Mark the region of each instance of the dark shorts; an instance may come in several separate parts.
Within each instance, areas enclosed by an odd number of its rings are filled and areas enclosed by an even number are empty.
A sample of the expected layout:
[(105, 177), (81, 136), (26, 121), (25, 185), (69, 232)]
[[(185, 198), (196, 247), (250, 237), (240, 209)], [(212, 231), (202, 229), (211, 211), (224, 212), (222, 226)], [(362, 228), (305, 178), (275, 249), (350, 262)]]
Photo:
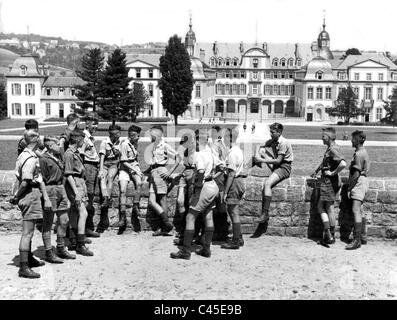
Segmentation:
[(116, 176), (118, 172), (118, 167), (119, 163), (116, 159), (115, 161), (105, 161), (103, 167), (104, 172), (105, 170), (105, 176), (111, 176), (115, 177)]
[(219, 192), (217, 184), (213, 180), (208, 182), (204, 182), (202, 188), (195, 188), (195, 189), (191, 198), (190, 206), (190, 210), (197, 213), (205, 213), (215, 208), (215, 200)]
[(238, 177), (234, 179), (227, 195), (226, 202), (231, 205), (236, 205), (240, 203), (245, 192), (245, 178), (241, 177)]
[(88, 194), (94, 194), (95, 192), (95, 188), (97, 183), (98, 175), (98, 165), (97, 165), (90, 163), (85, 163), (84, 165), (85, 171), (85, 175), (87, 191)]
[[(77, 191), (81, 197), (83, 205), (87, 205), (88, 197), (87, 189), (86, 184), (83, 178), (78, 177), (74, 177), (75, 182), (77, 190)], [(75, 195), (72, 189), (68, 183), (65, 184), (65, 189), (69, 200), (72, 205), (76, 204), (75, 203)]]
[(291, 163), (282, 163), (281, 165), (276, 167), (275, 165), (273, 168), (273, 173), (277, 174), (279, 177), (280, 178), (280, 182), (284, 180), (289, 178), (291, 173), (292, 168)]
[(183, 174), (179, 182), (179, 187), (187, 187), (191, 186), (194, 182), (194, 169), (187, 169), (185, 170), (184, 170)]
[(320, 196), (319, 201), (334, 202), (340, 189), (339, 177), (336, 176), (331, 178), (329, 177), (322, 177), (320, 183)]
[(58, 215), (58, 216), (68, 211), (70, 207), (70, 205), (65, 189), (64, 185), (60, 185), (47, 185), (46, 187), (47, 193), (49, 197), (52, 204), (52, 211)]
[(223, 173), (217, 177), (214, 181), (215, 181), (218, 187), (219, 191), (219, 192), (223, 192), (224, 190), (224, 188), (226, 180), (226, 175)]
[(160, 176), (163, 173), (167, 173), (168, 171), (166, 167), (159, 167), (157, 168), (152, 170), (151, 173), (149, 183), (149, 192), (154, 193), (158, 195), (163, 195), (167, 194), (168, 189), (168, 185), (167, 181)]
[(18, 202), (18, 206), (22, 213), (23, 221), (30, 221), (41, 220), (43, 217), (43, 212), (41, 199), (42, 195), (39, 188), (31, 188)]

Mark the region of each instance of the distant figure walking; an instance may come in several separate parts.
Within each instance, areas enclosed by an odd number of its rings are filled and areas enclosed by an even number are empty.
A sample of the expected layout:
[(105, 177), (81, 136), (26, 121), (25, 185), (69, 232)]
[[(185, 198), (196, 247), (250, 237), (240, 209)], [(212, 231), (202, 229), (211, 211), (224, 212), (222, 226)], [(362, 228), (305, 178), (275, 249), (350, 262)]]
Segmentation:
[(349, 136), (346, 130), (345, 132), (344, 130), (343, 135), (343, 140), (346, 140), (344, 141), (349, 140)]
[(246, 132), (247, 126), (245, 122), (243, 126), (244, 132)]
[(255, 132), (255, 129), (256, 127), (254, 122), (252, 125), (252, 134), (256, 133)]

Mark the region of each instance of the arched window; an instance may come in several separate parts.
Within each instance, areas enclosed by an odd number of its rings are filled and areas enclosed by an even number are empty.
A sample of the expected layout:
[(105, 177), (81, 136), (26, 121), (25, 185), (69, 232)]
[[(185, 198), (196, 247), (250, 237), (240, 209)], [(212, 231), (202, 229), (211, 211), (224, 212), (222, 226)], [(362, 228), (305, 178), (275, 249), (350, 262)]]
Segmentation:
[(321, 71), (317, 71), (315, 76), (317, 80), (323, 80), (323, 72)]
[(258, 68), (259, 60), (256, 58), (254, 58), (253, 61), (253, 68)]
[(259, 104), (258, 100), (252, 100), (250, 104), (250, 112), (253, 113), (259, 113)]
[(285, 58), (282, 58), (280, 62), (281, 62), (281, 66), (284, 67), (286, 66), (286, 62)]
[(237, 95), (238, 85), (237, 84), (233, 84), (233, 95)]
[(219, 99), (215, 101), (215, 112), (222, 113), (223, 113), (224, 109), (224, 101), (220, 99)]
[(288, 58), (288, 65), (289, 67), (293, 67), (294, 63), (294, 61), (291, 57), (289, 60)]
[(273, 79), (274, 77), (274, 73), (272, 70), (270, 73), (270, 79)]
[(226, 66), (230, 66), (231, 59), (230, 58), (226, 58), (225, 63)]
[(268, 113), (270, 113), (272, 112), (271, 104), (272, 104), (270, 100), (264, 100), (262, 103), (262, 104), (265, 108), (265, 111), (267, 106), (267, 108)]
[(285, 78), (288, 79), (290, 74), (289, 74), (288, 70), (285, 74)]
[(285, 85), (282, 84), (280, 87), (280, 95), (285, 95)]
[(215, 59), (216, 58), (212, 57), (210, 59), (210, 66), (215, 66)]
[(275, 111), (273, 112), (280, 114), (282, 114), (284, 110), (284, 105), (283, 101), (279, 100), (275, 101)]
[(287, 103), (286, 110), (286, 114), (293, 114), (294, 112), (295, 107), (294, 109), (295, 104), (294, 100), (288, 100)]
[(274, 58), (272, 63), (274, 67), (275, 66), (278, 66), (278, 59), (276, 58)]
[(222, 58), (218, 58), (218, 66), (222, 66), (223, 64), (223, 59)]
[(238, 65), (238, 58), (234, 58), (233, 61), (233, 66), (237, 67)]
[(228, 100), (227, 103), (226, 112), (229, 113), (234, 113), (236, 112), (235, 108), (236, 110), (235, 105), (235, 101), (233, 100)]
[(240, 84), (240, 93), (243, 95), (247, 94), (246, 93), (246, 85), (244, 84)]

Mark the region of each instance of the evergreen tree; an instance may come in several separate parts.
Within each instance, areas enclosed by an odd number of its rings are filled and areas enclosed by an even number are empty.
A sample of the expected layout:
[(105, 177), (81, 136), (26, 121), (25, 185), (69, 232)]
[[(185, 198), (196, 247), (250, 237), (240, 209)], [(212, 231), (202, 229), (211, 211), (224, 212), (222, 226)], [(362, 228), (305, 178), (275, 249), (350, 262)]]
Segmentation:
[(343, 56), (343, 58), (345, 58), (350, 55), (361, 55), (361, 51), (360, 53), (359, 49), (355, 48), (350, 48), (348, 49), (347, 49)]
[(7, 94), (6, 89), (4, 84), (0, 82), (0, 119), (6, 118), (7, 116)]
[(385, 122), (389, 124), (393, 124), (393, 128), (397, 123), (397, 87), (394, 87), (392, 91), (392, 95), (388, 96), (388, 101), (385, 101), (384, 109), (385, 109), (387, 113), (385, 118), (382, 119), (382, 122)]
[(189, 55), (185, 47), (180, 38), (176, 34), (169, 39), (169, 40), (165, 50), (165, 54), (160, 58), (160, 66), (161, 78), (159, 81), (159, 87), (162, 92), (162, 104), (165, 109), (174, 116), (175, 121), (175, 125), (177, 125), (177, 118), (186, 111), (191, 100), (193, 85), (193, 78), (191, 70), (191, 63)]
[(100, 89), (99, 84), (102, 73), (104, 58), (102, 54), (100, 49), (91, 49), (82, 57), (81, 62), (81, 69), (77, 71), (77, 75), (86, 83), (83, 85), (76, 86), (76, 97), (81, 101), (76, 104), (81, 108), (76, 108), (74, 111), (84, 115), (88, 108), (92, 108), (93, 111), (96, 111), (100, 94)]
[(131, 116), (132, 96), (132, 92), (129, 86), (131, 79), (128, 75), (128, 71), (126, 59), (126, 54), (120, 49), (115, 49), (108, 59), (107, 64), (103, 72), (103, 75), (100, 82), (101, 94), (101, 99), (99, 102), (100, 109), (98, 111), (99, 115), (105, 119), (109, 119), (115, 121), (118, 119), (124, 119)]
[(335, 102), (335, 107), (326, 108), (326, 112), (331, 116), (342, 117), (347, 125), (351, 118), (356, 116), (365, 115), (365, 110), (359, 107), (356, 96), (350, 84), (348, 87), (343, 89), (339, 94), (337, 99)]
[(134, 122), (136, 121), (136, 117), (138, 116), (139, 112), (143, 111), (145, 106), (149, 105), (150, 101), (150, 97), (146, 90), (145, 89), (142, 83), (138, 82), (134, 82), (132, 92), (131, 109), (131, 113), (129, 118)]

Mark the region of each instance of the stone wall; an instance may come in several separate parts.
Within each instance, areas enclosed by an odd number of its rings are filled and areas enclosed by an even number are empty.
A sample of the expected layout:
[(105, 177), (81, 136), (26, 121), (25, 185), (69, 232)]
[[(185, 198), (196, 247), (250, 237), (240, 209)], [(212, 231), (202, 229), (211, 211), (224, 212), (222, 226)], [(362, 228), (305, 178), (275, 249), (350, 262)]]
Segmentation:
[[(273, 191), (273, 201), (271, 205), (269, 226), (267, 234), (272, 235), (316, 238), (322, 235), (322, 225), (317, 209), (317, 202), (319, 194), (318, 181), (314, 179), (303, 177), (293, 177), (278, 185)], [(368, 220), (368, 236), (387, 239), (397, 238), (397, 179), (381, 178), (369, 178), (369, 189), (362, 208)], [(252, 233), (256, 226), (255, 220), (259, 217), (261, 208), (261, 193), (262, 177), (251, 176), (246, 179), (247, 190), (240, 208), (243, 233)], [(21, 222), (21, 216), (19, 210), (8, 203), (15, 178), (12, 171), (0, 171), (0, 231), (18, 229)], [(350, 233), (353, 223), (353, 219), (349, 204), (344, 192), (346, 188), (341, 193), (341, 200), (336, 203), (335, 210), (338, 221), (337, 235), (346, 236)], [(145, 182), (143, 189), (143, 196), (141, 200), (141, 214), (140, 218), (142, 225), (145, 229), (156, 229), (158, 220), (147, 207), (148, 186)], [(113, 200), (112, 207), (109, 211), (112, 226), (116, 226), (118, 219), (118, 197), (118, 187), (116, 183), (112, 196)], [(170, 211), (170, 216), (174, 216), (176, 200), (176, 188), (174, 188), (168, 196)], [(128, 197), (127, 206), (127, 215), (131, 213), (133, 187), (130, 183), (127, 193)], [(99, 220), (99, 208), (95, 219)]]

